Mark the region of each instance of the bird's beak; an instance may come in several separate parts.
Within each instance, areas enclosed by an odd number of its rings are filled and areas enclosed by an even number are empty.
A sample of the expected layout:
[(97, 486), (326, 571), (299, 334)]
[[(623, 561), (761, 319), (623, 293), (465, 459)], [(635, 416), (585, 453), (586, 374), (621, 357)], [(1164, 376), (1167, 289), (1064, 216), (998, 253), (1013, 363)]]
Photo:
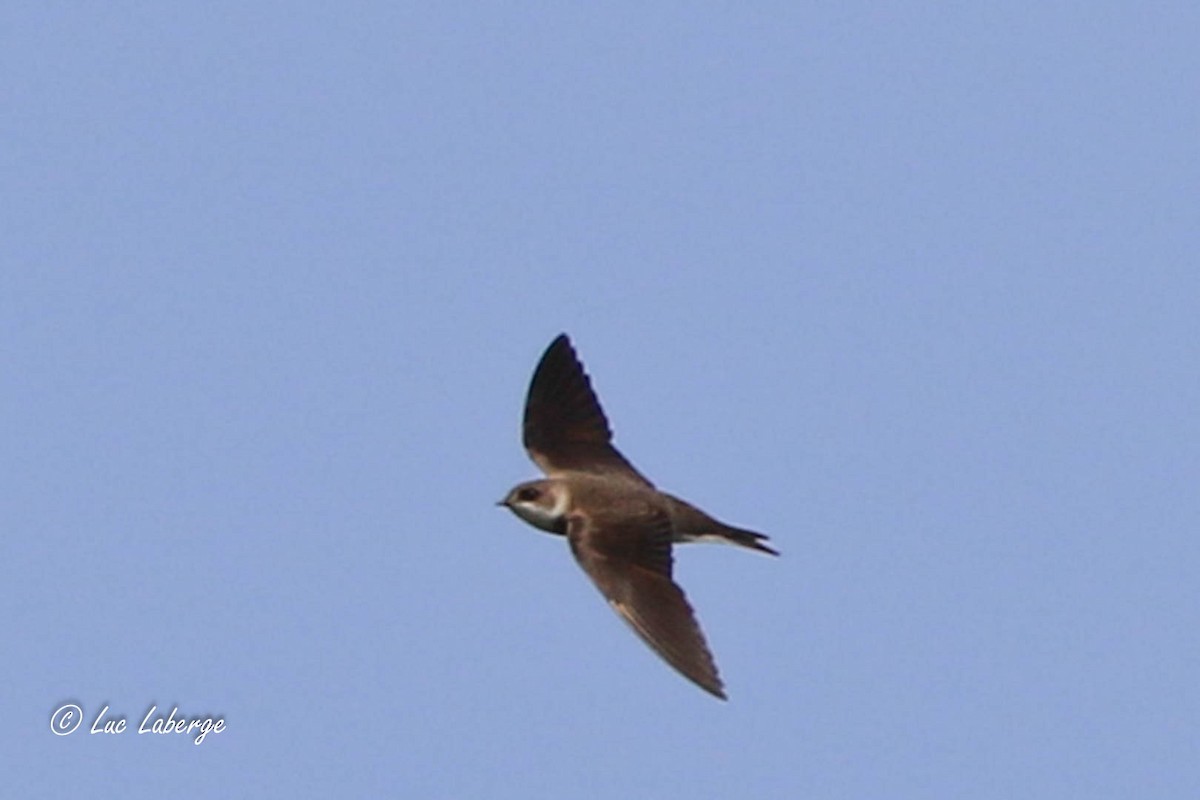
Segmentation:
[(505, 500), (500, 500), (495, 503), (496, 506), (507, 506), (507, 501)]

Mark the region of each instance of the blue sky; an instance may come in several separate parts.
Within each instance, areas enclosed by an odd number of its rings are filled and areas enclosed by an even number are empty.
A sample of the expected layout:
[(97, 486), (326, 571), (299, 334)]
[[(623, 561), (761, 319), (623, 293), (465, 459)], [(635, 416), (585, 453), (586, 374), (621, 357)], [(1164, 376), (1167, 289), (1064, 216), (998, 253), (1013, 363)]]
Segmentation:
[[(1001, 8), (923, 4), (320, 4), (211, 3), (8, 4), (0, 15), (3, 183), (0, 376), (2, 641), (0, 742), (12, 797), (212, 795), (378, 797), (1183, 798), (1199, 792), (1200, 322), (1199, 14), (1190, 4), (1044, 3)], [(717, 702), (668, 670), (611, 614), (558, 539), (542, 535), (492, 504), (535, 470), (519, 446), (520, 407), (537, 356), (560, 330), (572, 334), (628, 457), (659, 484), (733, 523), (771, 534), (782, 559), (718, 547), (680, 547), (676, 566), (726, 677), (730, 702)], [(150, 705), (225, 718), (227, 729), (195, 747), (186, 736), (51, 734), (50, 713), (68, 701), (138, 723)]]

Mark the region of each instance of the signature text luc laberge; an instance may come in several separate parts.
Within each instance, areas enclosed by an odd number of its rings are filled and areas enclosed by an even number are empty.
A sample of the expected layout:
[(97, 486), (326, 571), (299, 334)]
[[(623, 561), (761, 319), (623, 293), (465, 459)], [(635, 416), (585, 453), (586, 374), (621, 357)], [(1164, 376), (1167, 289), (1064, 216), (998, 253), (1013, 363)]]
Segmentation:
[[(194, 745), (200, 745), (209, 733), (218, 734), (225, 730), (225, 721), (222, 717), (215, 718), (206, 716), (189, 718), (181, 716), (177, 718), (178, 708), (174, 706), (168, 716), (155, 716), (157, 705), (151, 705), (137, 728), (138, 735), (147, 733), (162, 734), (194, 734)], [(126, 721), (123, 717), (112, 719), (105, 719), (110, 707), (105, 705), (91, 725), (90, 733), (121, 734), (126, 732)]]

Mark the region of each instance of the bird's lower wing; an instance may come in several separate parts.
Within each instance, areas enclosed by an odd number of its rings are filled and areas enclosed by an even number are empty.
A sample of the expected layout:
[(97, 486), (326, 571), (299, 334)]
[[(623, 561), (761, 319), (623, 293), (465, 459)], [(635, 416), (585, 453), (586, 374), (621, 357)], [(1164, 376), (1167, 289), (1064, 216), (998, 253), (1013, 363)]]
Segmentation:
[(568, 539), (575, 558), (613, 608), (653, 650), (680, 673), (721, 700), (726, 698), (714, 660), (684, 592), (671, 578), (670, 521), (664, 513), (643, 524), (596, 526), (578, 516), (568, 519)]
[(683, 590), (671, 580), (635, 567), (627, 578), (628, 585), (614, 596), (608, 596), (609, 603), (640, 637), (668, 663), (686, 677), (710, 693), (722, 699), (726, 698), (716, 665)]

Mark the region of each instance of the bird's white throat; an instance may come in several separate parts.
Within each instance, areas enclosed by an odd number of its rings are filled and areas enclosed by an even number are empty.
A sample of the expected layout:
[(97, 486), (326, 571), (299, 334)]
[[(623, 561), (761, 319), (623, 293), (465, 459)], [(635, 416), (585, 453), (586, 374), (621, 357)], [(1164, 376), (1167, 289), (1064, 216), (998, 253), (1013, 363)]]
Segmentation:
[(552, 493), (553, 497), (553, 505), (548, 507), (536, 501), (518, 501), (512, 504), (512, 510), (521, 518), (533, 526), (545, 531), (553, 533), (558, 533), (562, 531), (563, 518), (566, 514), (569, 503), (568, 493), (560, 487)]

